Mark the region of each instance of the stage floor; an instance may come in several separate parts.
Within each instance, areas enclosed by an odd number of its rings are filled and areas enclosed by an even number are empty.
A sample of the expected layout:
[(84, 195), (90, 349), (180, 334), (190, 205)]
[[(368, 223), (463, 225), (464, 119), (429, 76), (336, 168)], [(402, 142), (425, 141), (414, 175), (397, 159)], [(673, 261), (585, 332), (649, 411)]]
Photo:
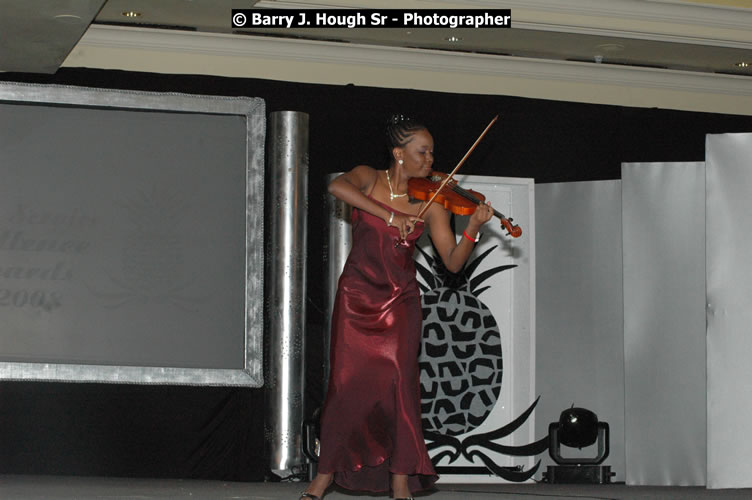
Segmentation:
[[(145, 500), (160, 499), (218, 500), (223, 499), (295, 500), (304, 487), (304, 483), (249, 483), (191, 480), (110, 478), (54, 476), (0, 475), (0, 499), (4, 500), (121, 499)], [(626, 486), (622, 484), (602, 485), (499, 484), (493, 485), (462, 485), (446, 484), (433, 492), (419, 496), (426, 499), (437, 500), (461, 499), (466, 500), (509, 500), (513, 499), (532, 500), (574, 499), (582, 500), (641, 499), (752, 499), (752, 489), (708, 490), (704, 488), (686, 487), (658, 487)], [(334, 489), (326, 495), (326, 500), (364, 500), (370, 498), (388, 499), (387, 495), (354, 494)]]

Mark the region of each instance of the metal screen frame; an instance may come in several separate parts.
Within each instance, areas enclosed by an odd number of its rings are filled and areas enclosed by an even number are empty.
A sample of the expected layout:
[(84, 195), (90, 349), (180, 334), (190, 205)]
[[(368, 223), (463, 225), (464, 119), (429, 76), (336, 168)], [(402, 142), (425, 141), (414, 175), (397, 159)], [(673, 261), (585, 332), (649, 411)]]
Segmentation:
[(187, 368), (0, 362), (0, 380), (123, 383), (261, 387), (263, 383), (263, 297), (264, 242), (263, 233), (264, 193), (264, 150), (266, 131), (265, 102), (260, 98), (215, 96), (100, 89), (83, 87), (13, 83), (0, 82), (0, 103), (35, 104), (58, 106), (89, 107), (124, 110), (244, 116), (246, 125), (246, 228), (244, 368), (240, 369)]

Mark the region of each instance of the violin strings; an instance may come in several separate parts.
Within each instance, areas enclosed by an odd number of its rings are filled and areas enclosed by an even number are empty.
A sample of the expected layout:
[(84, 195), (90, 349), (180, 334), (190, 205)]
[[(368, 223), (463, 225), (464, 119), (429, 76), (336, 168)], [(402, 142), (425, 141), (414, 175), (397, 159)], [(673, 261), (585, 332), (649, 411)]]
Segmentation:
[[(452, 184), (451, 189), (476, 204), (482, 203), (483, 201), (474, 195), (469, 191), (463, 188), (456, 184)], [(502, 219), (506, 219), (506, 217), (494, 208), (491, 208), (496, 216)]]
[(451, 186), (451, 189), (469, 200), (477, 204), (481, 203), (481, 200), (473, 195), (472, 193), (459, 186), (455, 184)]
[[(452, 184), (451, 187), (452, 191), (463, 196), (477, 205), (480, 205), (483, 201), (472, 193), (466, 189), (461, 187), (456, 184)], [(494, 211), (495, 216), (501, 219), (506, 219), (506, 217), (500, 212), (494, 208), (490, 209)]]

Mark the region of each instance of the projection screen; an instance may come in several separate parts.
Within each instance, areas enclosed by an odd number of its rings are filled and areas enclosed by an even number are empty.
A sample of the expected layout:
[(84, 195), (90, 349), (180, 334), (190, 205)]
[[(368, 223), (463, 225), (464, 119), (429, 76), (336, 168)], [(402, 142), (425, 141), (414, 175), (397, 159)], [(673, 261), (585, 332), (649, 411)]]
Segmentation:
[(266, 108), (262, 99), (138, 92), (72, 87), (0, 83), (0, 298), (0, 380), (32, 380), (237, 386), (262, 386), (263, 282), (263, 176)]

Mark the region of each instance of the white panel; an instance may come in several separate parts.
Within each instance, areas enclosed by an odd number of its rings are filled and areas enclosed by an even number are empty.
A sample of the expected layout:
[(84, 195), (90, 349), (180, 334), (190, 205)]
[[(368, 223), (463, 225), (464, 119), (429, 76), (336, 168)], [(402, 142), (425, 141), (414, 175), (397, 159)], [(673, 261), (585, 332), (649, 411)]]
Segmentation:
[(752, 350), (752, 336), (749, 329), (752, 324), (752, 240), (752, 204), (749, 197), (752, 192), (752, 134), (708, 135), (706, 143), (707, 187), (707, 290), (708, 312), (707, 350), (708, 392), (708, 487), (713, 488), (733, 488), (752, 487), (752, 440), (748, 434), (752, 418), (752, 363), (750, 357)]
[[(612, 481), (623, 481), (625, 468), (624, 445), (623, 327), (621, 197), (620, 181), (606, 181), (544, 184), (536, 186), (537, 269), (536, 386), (541, 399), (536, 412), (536, 436), (546, 436), (550, 422), (558, 421), (561, 411), (573, 405), (589, 409), (610, 426), (610, 456), (604, 461), (616, 474)], [(561, 454), (566, 458), (578, 456), (595, 457), (597, 449), (574, 450), (562, 446)], [(546, 453), (543, 466), (555, 464)]]
[(627, 472), (626, 483), (632, 485), (704, 485), (706, 480), (705, 259), (705, 171), (703, 163), (640, 163), (622, 165), (624, 277), (625, 426)]

